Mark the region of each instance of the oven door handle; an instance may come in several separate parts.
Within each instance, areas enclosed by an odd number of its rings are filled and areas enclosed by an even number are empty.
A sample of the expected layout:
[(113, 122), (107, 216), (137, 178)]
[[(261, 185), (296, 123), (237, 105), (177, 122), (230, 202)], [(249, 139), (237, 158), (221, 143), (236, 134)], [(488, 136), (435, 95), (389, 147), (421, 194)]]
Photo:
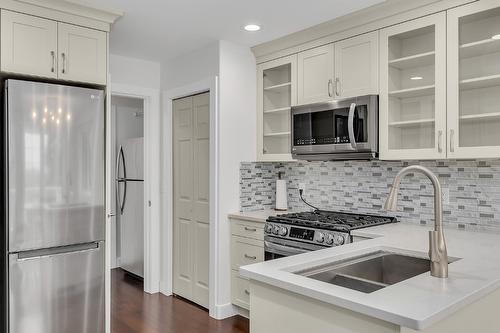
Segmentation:
[(356, 103), (351, 103), (349, 111), (348, 122), (348, 132), (350, 143), (350, 149), (355, 150), (356, 150), (357, 146), (356, 139), (355, 141), (354, 124), (354, 115), (356, 107)]
[(265, 251), (268, 252), (275, 253), (287, 256), (310, 252), (308, 250), (290, 246), (286, 246), (267, 241), (264, 242), (265, 246)]

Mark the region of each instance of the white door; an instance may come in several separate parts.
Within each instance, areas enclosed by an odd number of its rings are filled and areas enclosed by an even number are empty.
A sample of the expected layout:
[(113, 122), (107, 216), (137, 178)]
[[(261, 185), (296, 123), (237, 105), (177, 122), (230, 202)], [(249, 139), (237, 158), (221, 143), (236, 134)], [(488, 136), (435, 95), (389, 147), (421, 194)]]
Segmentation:
[(299, 105), (318, 102), (327, 101), (333, 98), (334, 62), (334, 44), (326, 45), (298, 53), (298, 92), (297, 96)]
[(378, 89), (379, 71), (378, 31), (351, 38), (335, 43), (335, 75), (334, 90), (336, 98), (344, 98), (360, 96), (379, 93)]
[(203, 306), (208, 308), (209, 250), (209, 118), (209, 93), (198, 95), (173, 101), (174, 149), (174, 253), (173, 289), (174, 293), (191, 300)]
[(500, 29), (500, 1), (482, 1), (449, 10), (447, 20), (448, 28), (447, 47), (448, 117), (448, 158), (500, 158)]
[(107, 59), (106, 55), (107, 41), (106, 32), (96, 30), (58, 22), (59, 74), (58, 78), (66, 80), (77, 81), (100, 84), (106, 84), (106, 65)]
[(1, 10), (1, 71), (8, 72), (40, 76), (52, 78), (57, 78), (57, 22), (32, 16), (4, 10)]

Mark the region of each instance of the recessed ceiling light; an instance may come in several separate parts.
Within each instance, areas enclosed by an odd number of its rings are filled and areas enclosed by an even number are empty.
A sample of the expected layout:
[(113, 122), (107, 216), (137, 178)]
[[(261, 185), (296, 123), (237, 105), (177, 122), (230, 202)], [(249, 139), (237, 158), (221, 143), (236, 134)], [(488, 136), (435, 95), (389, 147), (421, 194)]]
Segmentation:
[(498, 35), (494, 35), (490, 38), (497, 40), (500, 40), (500, 34), (496, 34)]
[(262, 28), (258, 25), (254, 24), (249, 24), (245, 26), (244, 25), (244, 30), (248, 31), (249, 32), (253, 32), (258, 31)]
[(421, 80), (424, 78), (421, 76), (413, 76), (409, 78), (412, 80)]

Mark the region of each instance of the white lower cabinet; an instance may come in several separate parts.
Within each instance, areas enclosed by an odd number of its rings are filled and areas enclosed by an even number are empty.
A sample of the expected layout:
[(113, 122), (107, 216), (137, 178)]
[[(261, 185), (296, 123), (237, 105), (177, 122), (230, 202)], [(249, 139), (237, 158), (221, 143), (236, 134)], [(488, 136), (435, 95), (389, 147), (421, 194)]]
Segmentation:
[(264, 233), (263, 231), (264, 223), (254, 222), (236, 219), (231, 219), (231, 272), (231, 303), (249, 311), (249, 303), (250, 295), (249, 280), (240, 276), (239, 271), (240, 266), (256, 263), (264, 261)]

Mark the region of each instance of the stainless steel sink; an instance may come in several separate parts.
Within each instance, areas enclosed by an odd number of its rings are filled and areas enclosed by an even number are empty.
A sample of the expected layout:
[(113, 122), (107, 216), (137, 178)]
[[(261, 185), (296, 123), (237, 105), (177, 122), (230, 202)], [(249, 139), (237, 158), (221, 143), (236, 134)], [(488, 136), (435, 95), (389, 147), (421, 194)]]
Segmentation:
[(404, 255), (386, 251), (377, 251), (366, 255), (360, 256), (332, 264), (301, 271), (295, 273), (317, 280), (367, 293), (370, 293), (383, 288), (429, 271), (430, 269), (430, 260), (428, 259)]

